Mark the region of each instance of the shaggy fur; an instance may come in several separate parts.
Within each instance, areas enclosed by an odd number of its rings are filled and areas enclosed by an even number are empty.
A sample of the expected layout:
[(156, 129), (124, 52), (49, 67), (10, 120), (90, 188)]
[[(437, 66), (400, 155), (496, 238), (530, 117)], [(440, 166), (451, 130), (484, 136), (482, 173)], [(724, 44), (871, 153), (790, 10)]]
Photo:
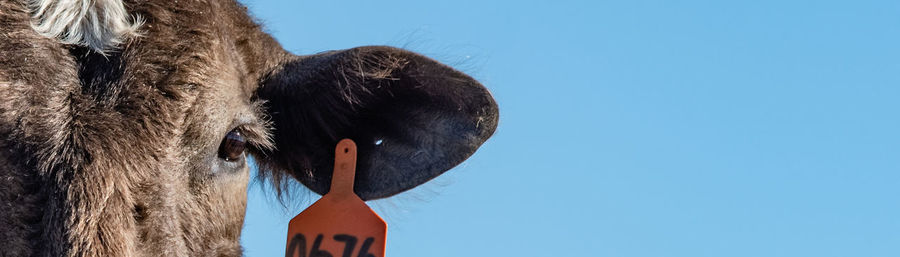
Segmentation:
[(33, 28), (39, 33), (47, 37), (59, 39), (62, 43), (86, 46), (102, 53), (120, 44), (128, 37), (136, 35), (136, 30), (141, 25), (141, 20), (128, 16), (121, 0), (29, 0), (29, 6), (33, 20)]
[[(277, 183), (292, 177), (320, 194), (328, 190), (334, 143), (347, 136), (357, 141), (360, 151), (355, 191), (365, 200), (386, 197), (419, 185), (467, 159), (495, 130), (498, 118), (497, 106), (487, 90), (470, 77), (418, 54), (389, 47), (365, 47), (301, 57), (287, 53), (248, 16), (244, 7), (233, 1), (184, 0), (76, 1), (0, 0), (0, 150), (0, 256), (240, 256), (239, 240), (245, 207), (248, 170), (247, 159), (224, 160), (217, 151), (229, 131), (240, 130), (250, 145), (247, 151), (260, 162), (261, 174)], [(141, 17), (143, 24), (135, 33), (136, 23), (131, 17)]]

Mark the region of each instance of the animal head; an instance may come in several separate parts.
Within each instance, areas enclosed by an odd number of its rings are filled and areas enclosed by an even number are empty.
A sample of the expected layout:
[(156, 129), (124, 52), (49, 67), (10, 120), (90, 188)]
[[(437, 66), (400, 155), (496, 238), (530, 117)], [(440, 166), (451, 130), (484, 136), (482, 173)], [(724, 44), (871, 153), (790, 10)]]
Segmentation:
[(300, 56), (285, 51), (248, 16), (245, 7), (233, 1), (155, 1), (86, 0), (70, 1), (33, 0), (29, 1), (0, 1), (0, 131), (4, 136), (3, 147), (13, 153), (0, 159), (7, 176), (17, 176), (25, 194), (34, 194), (36, 200), (3, 199), (11, 204), (35, 204), (36, 225), (23, 229), (26, 239), (19, 247), (33, 254), (70, 255), (240, 255), (239, 237), (245, 209), (249, 155), (258, 162), (261, 175), (276, 183), (293, 178), (320, 195), (329, 190), (334, 145), (342, 138), (353, 138), (359, 147), (359, 162), (354, 191), (365, 200), (392, 196), (426, 182), (468, 158), (496, 130), (499, 109), (488, 91), (471, 77), (421, 55), (392, 47), (363, 47)]

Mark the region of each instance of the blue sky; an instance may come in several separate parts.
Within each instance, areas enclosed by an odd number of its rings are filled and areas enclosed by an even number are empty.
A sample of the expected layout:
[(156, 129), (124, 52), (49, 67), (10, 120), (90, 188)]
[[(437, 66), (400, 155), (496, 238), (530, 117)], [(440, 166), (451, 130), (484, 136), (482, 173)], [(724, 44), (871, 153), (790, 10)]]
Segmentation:
[[(900, 1), (696, 1), (603, 1), (493, 1), (471, 0), (439, 1), (272, 1), (250, 0), (244, 2), (286, 49), (302, 54), (374, 44), (400, 46), (438, 59), (474, 76), (492, 91), (501, 108), (501, 124), (495, 136), (464, 164), (413, 191), (370, 204), (389, 222), (387, 256), (606, 256), (629, 257), (670, 256), (698, 257), (703, 256), (900, 256), (900, 118)], [(313, 193), (302, 193), (287, 210), (275, 202), (271, 194), (253, 186), (242, 240), (248, 256), (283, 256), (287, 220), (317, 198)]]

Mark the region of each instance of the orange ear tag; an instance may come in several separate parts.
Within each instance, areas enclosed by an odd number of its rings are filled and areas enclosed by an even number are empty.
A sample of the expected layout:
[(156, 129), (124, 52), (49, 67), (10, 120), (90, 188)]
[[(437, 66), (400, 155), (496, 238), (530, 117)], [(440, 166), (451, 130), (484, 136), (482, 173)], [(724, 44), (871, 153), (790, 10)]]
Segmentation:
[(293, 218), (289, 224), (286, 257), (384, 257), (387, 227), (386, 223), (353, 192), (353, 187), (357, 157), (355, 143), (349, 139), (343, 139), (337, 145), (335, 155), (335, 166), (330, 191), (312, 205)]

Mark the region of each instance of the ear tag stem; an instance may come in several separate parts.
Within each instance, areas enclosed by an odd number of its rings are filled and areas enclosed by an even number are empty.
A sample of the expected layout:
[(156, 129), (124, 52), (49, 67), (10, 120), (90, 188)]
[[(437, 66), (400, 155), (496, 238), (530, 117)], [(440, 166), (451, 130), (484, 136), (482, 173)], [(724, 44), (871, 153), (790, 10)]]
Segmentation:
[(357, 157), (355, 142), (349, 139), (343, 139), (337, 145), (335, 155), (335, 162), (331, 188), (327, 194), (292, 219), (289, 224), (286, 257), (384, 257), (387, 227), (386, 223), (354, 193), (353, 187)]

